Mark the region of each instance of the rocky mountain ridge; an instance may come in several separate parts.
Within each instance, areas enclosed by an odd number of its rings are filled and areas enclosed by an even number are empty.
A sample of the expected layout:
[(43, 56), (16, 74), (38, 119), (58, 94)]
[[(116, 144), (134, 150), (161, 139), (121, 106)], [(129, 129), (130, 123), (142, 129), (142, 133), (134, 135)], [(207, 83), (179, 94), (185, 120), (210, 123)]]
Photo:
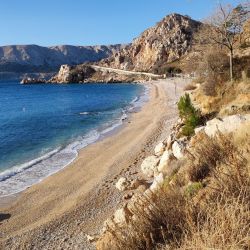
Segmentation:
[(175, 61), (186, 55), (191, 50), (193, 36), (199, 27), (201, 23), (192, 19), (189, 17), (174, 13), (165, 17), (153, 27), (146, 30), (128, 46), (107, 59), (103, 59), (99, 64), (110, 67), (138, 71), (155, 72), (164, 65)]
[(7, 78), (9, 74), (6, 75), (6, 72), (13, 73), (17, 74), (16, 77), (22, 73), (44, 73), (53, 72), (57, 71), (62, 64), (66, 64), (75, 65), (87, 62), (95, 62), (108, 57), (117, 52), (122, 48), (126, 47), (128, 45), (122, 45), (119, 44), (115, 45), (87, 46), (78, 46), (64, 45), (48, 47), (44, 47), (36, 45), (18, 45), (4, 46), (0, 47), (0, 77)]
[[(123, 70), (137, 72), (147, 72), (154, 73), (160, 76), (167, 74), (166, 65), (182, 58), (191, 50), (193, 36), (199, 27), (201, 23), (197, 21), (193, 20), (189, 17), (176, 14), (171, 14), (162, 19), (162, 20), (153, 27), (148, 29), (145, 31), (129, 45), (123, 48), (109, 57), (93, 64), (103, 67)], [(153, 78), (140, 74), (136, 75), (118, 74), (115, 72), (110, 71), (104, 72), (91, 68), (91, 65), (85, 64), (72, 67), (64, 65), (56, 76), (51, 79), (50, 82), (68, 83), (73, 82), (77, 83), (90, 82), (138, 82), (150, 80)]]

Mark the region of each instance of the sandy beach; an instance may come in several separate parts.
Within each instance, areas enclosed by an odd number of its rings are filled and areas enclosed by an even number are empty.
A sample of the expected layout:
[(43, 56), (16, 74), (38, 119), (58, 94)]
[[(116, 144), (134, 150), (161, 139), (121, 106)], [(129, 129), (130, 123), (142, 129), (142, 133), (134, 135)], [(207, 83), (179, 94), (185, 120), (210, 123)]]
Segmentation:
[(150, 98), (140, 111), (131, 115), (122, 128), (116, 133), (81, 150), (76, 160), (61, 171), (47, 178), (41, 182), (29, 188), (13, 199), (0, 201), (0, 249), (94, 249), (87, 241), (85, 234), (94, 234), (99, 231), (103, 223), (122, 202), (122, 194), (115, 188), (115, 184), (119, 177), (124, 176), (131, 180), (139, 175), (138, 170), (143, 159), (151, 153), (156, 143), (168, 134), (172, 125), (178, 118), (176, 106), (176, 102), (183, 91), (183, 87), (188, 80), (178, 79), (169, 79), (150, 83)]

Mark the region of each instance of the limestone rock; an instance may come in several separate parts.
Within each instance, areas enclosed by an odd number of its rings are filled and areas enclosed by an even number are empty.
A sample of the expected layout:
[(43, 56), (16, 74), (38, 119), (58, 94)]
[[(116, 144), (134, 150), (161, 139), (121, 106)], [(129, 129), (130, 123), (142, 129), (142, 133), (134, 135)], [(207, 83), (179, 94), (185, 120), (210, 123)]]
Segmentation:
[(167, 173), (168, 168), (169, 164), (171, 161), (171, 160), (175, 159), (175, 158), (172, 151), (170, 151), (166, 150), (163, 154), (161, 158), (160, 162), (158, 166), (158, 172), (165, 173)]
[(162, 19), (157, 25), (144, 31), (141, 36), (134, 40), (132, 44), (109, 58), (102, 61), (101, 64), (110, 67), (128, 70), (141, 71), (153, 71), (159, 69), (159, 66), (172, 62), (187, 54), (191, 47), (191, 42), (194, 34), (200, 25), (202, 23), (192, 20), (191, 18), (177, 14), (171, 14)]
[(161, 173), (155, 177), (153, 182), (151, 186), (150, 185), (150, 189), (153, 193), (154, 192), (159, 189), (164, 182), (164, 177), (162, 173)]
[(155, 146), (154, 152), (156, 156), (161, 156), (163, 153), (165, 148), (165, 144), (162, 142), (161, 142)]
[(166, 148), (167, 150), (171, 149), (173, 142), (174, 142), (175, 134), (173, 131), (164, 142), (166, 144)]
[(186, 145), (185, 142), (184, 142), (180, 140), (176, 141), (175, 141), (172, 146), (172, 150), (173, 154), (177, 159), (181, 159), (184, 155), (185, 149), (186, 148), (185, 145)]
[(144, 175), (148, 176), (149, 177), (153, 177), (155, 172), (157, 171), (157, 165), (159, 162), (159, 158), (155, 156), (150, 156), (146, 158), (145, 158), (141, 165), (141, 169)]
[(127, 188), (128, 190), (128, 188), (130, 184), (126, 178), (125, 177), (121, 177), (117, 182), (115, 185), (116, 188), (121, 191), (125, 191)]
[(145, 185), (145, 180), (144, 180), (137, 178), (135, 180), (131, 181), (129, 188), (130, 189), (132, 189), (133, 190), (138, 188), (139, 186), (144, 185)]
[(196, 134), (204, 130), (205, 128), (205, 126), (203, 126), (195, 128), (195, 134)]
[(122, 226), (127, 223), (128, 223), (128, 222), (131, 218), (133, 214), (131, 212), (128, 208), (128, 204), (124, 205), (125, 206), (121, 208), (116, 210), (113, 216), (113, 221), (116, 225), (121, 226)]
[(220, 119), (216, 118), (212, 119), (213, 120), (208, 121), (205, 127), (205, 132), (208, 136), (212, 137), (219, 131), (222, 133), (228, 133), (235, 132), (239, 127), (239, 126), (250, 122), (250, 114), (247, 114), (243, 115), (234, 115), (225, 117)]
[(93, 236), (86, 234), (87, 241), (90, 243), (92, 243), (98, 240), (98, 237), (97, 236)]

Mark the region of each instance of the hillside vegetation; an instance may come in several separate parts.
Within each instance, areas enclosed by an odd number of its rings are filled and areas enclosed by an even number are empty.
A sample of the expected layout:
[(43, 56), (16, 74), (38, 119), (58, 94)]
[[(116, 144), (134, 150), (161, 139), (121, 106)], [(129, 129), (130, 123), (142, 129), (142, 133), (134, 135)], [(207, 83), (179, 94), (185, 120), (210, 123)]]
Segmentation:
[[(234, 35), (235, 43), (233, 58), (229, 56), (227, 49), (211, 42), (200, 44), (195, 47), (196, 51), (189, 55), (189, 63), (195, 62), (188, 69), (196, 72), (196, 78), (186, 88), (186, 94), (180, 100), (178, 104), (180, 119), (173, 127), (170, 136), (157, 144), (154, 155), (147, 157), (142, 164), (141, 170), (144, 175), (152, 181), (150, 187), (144, 191), (135, 195), (118, 210), (111, 219), (107, 220), (101, 234), (98, 238), (96, 244), (97, 249), (124, 249), (128, 250), (161, 249), (249, 249), (250, 245), (250, 111), (249, 47), (250, 49), (248, 18), (242, 24), (242, 29)], [(235, 14), (235, 9), (240, 11), (242, 6), (228, 10), (220, 5), (218, 11), (227, 11), (228, 15)], [(207, 33), (202, 33), (204, 40)]]

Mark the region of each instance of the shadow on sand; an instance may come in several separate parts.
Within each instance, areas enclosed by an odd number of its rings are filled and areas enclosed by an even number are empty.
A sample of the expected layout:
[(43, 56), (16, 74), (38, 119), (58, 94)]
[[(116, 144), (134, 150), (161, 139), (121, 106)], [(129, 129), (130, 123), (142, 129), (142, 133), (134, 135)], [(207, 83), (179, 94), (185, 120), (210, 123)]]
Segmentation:
[(5, 220), (9, 219), (11, 216), (11, 214), (4, 214), (0, 213), (0, 223)]

